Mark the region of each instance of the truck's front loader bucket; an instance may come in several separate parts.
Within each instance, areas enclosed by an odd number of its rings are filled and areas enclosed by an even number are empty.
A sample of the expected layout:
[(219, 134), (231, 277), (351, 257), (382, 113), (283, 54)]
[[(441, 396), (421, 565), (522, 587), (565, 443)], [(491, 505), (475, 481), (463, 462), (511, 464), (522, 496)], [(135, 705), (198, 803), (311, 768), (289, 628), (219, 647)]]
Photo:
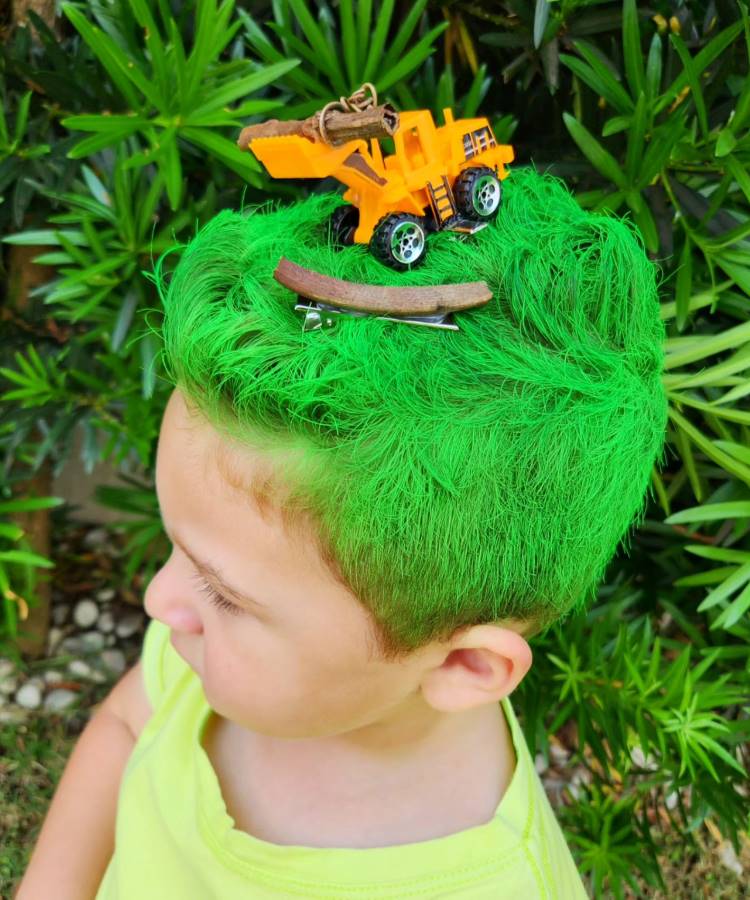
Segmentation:
[(358, 140), (351, 141), (336, 147), (320, 142), (314, 142), (304, 137), (295, 135), (267, 137), (253, 139), (249, 145), (252, 152), (273, 178), (324, 178), (333, 174), (353, 151), (361, 149), (367, 153), (367, 142)]

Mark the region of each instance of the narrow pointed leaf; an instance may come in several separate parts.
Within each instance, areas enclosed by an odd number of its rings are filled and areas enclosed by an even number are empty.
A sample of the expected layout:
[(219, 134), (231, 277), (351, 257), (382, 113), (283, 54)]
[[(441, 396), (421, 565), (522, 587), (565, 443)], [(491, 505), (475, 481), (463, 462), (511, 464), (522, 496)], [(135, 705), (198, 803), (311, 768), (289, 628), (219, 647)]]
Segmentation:
[(536, 0), (534, 16), (533, 33), (533, 42), (535, 49), (539, 49), (541, 44), (549, 17), (550, 8), (548, 0)]
[(638, 179), (644, 144), (644, 138), (647, 121), (647, 101), (645, 93), (640, 90), (628, 133), (625, 169), (631, 183), (636, 183)]
[(246, 151), (242, 151), (235, 143), (207, 129), (189, 127), (182, 129), (181, 133), (184, 138), (207, 150), (226, 164), (233, 170), (256, 186), (261, 185), (257, 174), (261, 169), (260, 165), (252, 154)]
[(353, 85), (357, 79), (357, 39), (354, 22), (353, 5), (353, 0), (340, 0), (339, 7), (341, 42), (343, 50), (348, 82)]
[(338, 60), (326, 40), (320, 28), (313, 19), (305, 0), (288, 0), (291, 7), (310, 45), (318, 55), (320, 62), (325, 64), (326, 70), (330, 73), (332, 80), (345, 83), (344, 75)]
[(682, 331), (687, 321), (689, 314), (689, 304), (692, 288), (692, 244), (689, 236), (686, 232), (682, 253), (680, 257), (675, 290), (676, 302), (676, 317), (678, 330)]
[(427, 0), (418, 0), (411, 8), (392, 41), (382, 61), (382, 70), (386, 70), (395, 64), (401, 57), (411, 37), (423, 14)]
[(699, 612), (703, 612), (719, 604), (719, 603), (744, 585), (750, 580), (750, 563), (741, 566), (731, 575), (727, 578), (716, 588), (709, 592), (697, 608)]
[(750, 585), (747, 585), (742, 591), (718, 617), (712, 623), (710, 627), (711, 631), (718, 628), (730, 629), (750, 610)]
[(706, 504), (679, 511), (665, 520), (665, 524), (682, 524), (692, 522), (701, 522), (723, 520), (730, 518), (750, 518), (750, 500), (746, 501), (731, 501)]
[(407, 76), (423, 62), (434, 50), (433, 46), (435, 39), (449, 27), (449, 22), (444, 22), (431, 29), (418, 43), (413, 46), (393, 68), (375, 81), (379, 91), (385, 91), (394, 84)]
[(375, 29), (369, 39), (363, 75), (363, 82), (371, 82), (381, 63), (381, 58), (391, 23), (395, 0), (383, 0), (376, 22)]
[(268, 84), (276, 81), (289, 71), (300, 64), (300, 60), (295, 58), (267, 66), (240, 79), (234, 80), (211, 93), (209, 100), (193, 110), (188, 119), (192, 124), (193, 116), (199, 117), (205, 114), (222, 108), (237, 99), (252, 93)]
[[(743, 21), (736, 21), (717, 35), (692, 58), (691, 73), (695, 78), (699, 78), (710, 63), (726, 50), (743, 30)], [(655, 114), (657, 114), (672, 103), (685, 86), (689, 84), (688, 74), (683, 67), (682, 72), (677, 76), (666, 92), (662, 94), (655, 106)], [(671, 33), (670, 38), (675, 37)]]
[(687, 81), (690, 87), (692, 98), (695, 105), (703, 137), (707, 140), (708, 130), (707, 113), (698, 74), (695, 69), (693, 61), (683, 40), (678, 34), (670, 33), (670, 39), (682, 61)]
[(583, 125), (567, 112), (563, 112), (563, 118), (568, 130), (580, 149), (593, 165), (595, 169), (622, 189), (627, 191), (627, 185), (625, 177), (614, 157), (604, 148), (600, 144)]
[(644, 88), (643, 56), (642, 56), (638, 15), (636, 0), (623, 0), (623, 21), (622, 28), (624, 61), (626, 76), (633, 95), (637, 96)]
[[(632, 113), (634, 106), (633, 100), (616, 77), (609, 65), (600, 58), (600, 51), (587, 41), (579, 39), (573, 41), (573, 45), (582, 56), (595, 76), (595, 84), (599, 87), (592, 87), (596, 90), (621, 114), (627, 114)], [(560, 54), (560, 60), (568, 62), (575, 58)], [(583, 79), (588, 82), (586, 77), (580, 75)]]
[(649, 100), (654, 100), (660, 95), (662, 72), (662, 42), (661, 37), (656, 31), (652, 37), (647, 60), (646, 71), (646, 89)]

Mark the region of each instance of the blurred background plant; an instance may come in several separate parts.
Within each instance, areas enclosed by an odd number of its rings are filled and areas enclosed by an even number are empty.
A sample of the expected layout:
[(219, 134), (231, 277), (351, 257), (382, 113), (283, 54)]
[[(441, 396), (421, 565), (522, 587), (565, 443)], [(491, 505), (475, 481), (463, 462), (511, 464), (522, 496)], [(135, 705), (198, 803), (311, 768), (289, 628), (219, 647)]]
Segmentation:
[(653, 473), (653, 497), (646, 521), (614, 561), (594, 609), (552, 629), (535, 642), (535, 666), (514, 700), (542, 766), (560, 752), (561, 733), (579, 777), (565, 792), (560, 813), (572, 848), (594, 896), (650, 895), (663, 886), (657, 834), (669, 830), (694, 847), (702, 824), (737, 845), (748, 824), (747, 762), (750, 624), (750, 377), (750, 19), (741, 0), (621, 2), (447, 0), (440, 4), (394, 0), (273, 0), (269, 3), (204, 0), (94, 0), (62, 4), (62, 16), (10, 13), (2, 25), (0, 204), (5, 289), (0, 350), (3, 414), (0, 430), (0, 642), (4, 655), (39, 652), (49, 621), (49, 559), (21, 514), (44, 516), (56, 503), (40, 473), (62, 471), (79, 430), (85, 468), (106, 459), (123, 469), (122, 486), (100, 489), (100, 502), (127, 515), (118, 527), (128, 533), (126, 580), (140, 572), (145, 582), (168, 554), (153, 490), (154, 443), (169, 388), (161, 381), (154, 334), (160, 313), (149, 271), (157, 255), (224, 207), (333, 189), (331, 182), (274, 181), (234, 143), (242, 125), (269, 117), (301, 117), (370, 80), (393, 105), (489, 115), (499, 141), (514, 144), (517, 165), (533, 165), (565, 179), (585, 209), (632, 217), (662, 275), (662, 316), (667, 326), (665, 383), (670, 396), (669, 465)]

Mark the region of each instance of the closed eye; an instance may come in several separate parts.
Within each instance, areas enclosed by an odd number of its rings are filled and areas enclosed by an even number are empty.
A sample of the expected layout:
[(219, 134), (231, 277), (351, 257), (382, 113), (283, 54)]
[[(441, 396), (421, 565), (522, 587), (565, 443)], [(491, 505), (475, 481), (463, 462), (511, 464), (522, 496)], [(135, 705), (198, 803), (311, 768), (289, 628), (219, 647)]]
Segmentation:
[(199, 590), (207, 594), (211, 603), (221, 609), (233, 615), (238, 615), (244, 612), (241, 608), (232, 603), (226, 598), (215, 590), (198, 572), (193, 577), (199, 584)]

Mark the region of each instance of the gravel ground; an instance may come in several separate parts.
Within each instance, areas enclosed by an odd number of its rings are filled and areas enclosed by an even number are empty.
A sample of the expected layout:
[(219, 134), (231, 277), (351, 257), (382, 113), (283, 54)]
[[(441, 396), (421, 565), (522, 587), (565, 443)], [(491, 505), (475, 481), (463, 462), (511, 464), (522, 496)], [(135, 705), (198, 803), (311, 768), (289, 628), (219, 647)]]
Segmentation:
[(53, 531), (56, 541), (51, 554), (56, 567), (49, 572), (53, 583), (50, 633), (45, 653), (36, 660), (20, 659), (7, 645), (0, 653), (0, 900), (10, 900), (24, 872), (54, 792), (75, 743), (95, 709), (124, 671), (139, 659), (147, 618), (142, 609), (143, 584), (139, 574), (123, 587), (125, 535), (95, 525), (77, 524), (55, 515)]
[(136, 662), (140, 654), (144, 630), (148, 620), (135, 586), (123, 588), (119, 583), (125, 537), (97, 526), (68, 525), (64, 536), (53, 550), (54, 561), (51, 623), (45, 657), (31, 661), (23, 661), (20, 668), (9, 658), (0, 657), (0, 723), (18, 724), (34, 714), (84, 710), (87, 718), (92, 706), (101, 701), (126, 669)]

